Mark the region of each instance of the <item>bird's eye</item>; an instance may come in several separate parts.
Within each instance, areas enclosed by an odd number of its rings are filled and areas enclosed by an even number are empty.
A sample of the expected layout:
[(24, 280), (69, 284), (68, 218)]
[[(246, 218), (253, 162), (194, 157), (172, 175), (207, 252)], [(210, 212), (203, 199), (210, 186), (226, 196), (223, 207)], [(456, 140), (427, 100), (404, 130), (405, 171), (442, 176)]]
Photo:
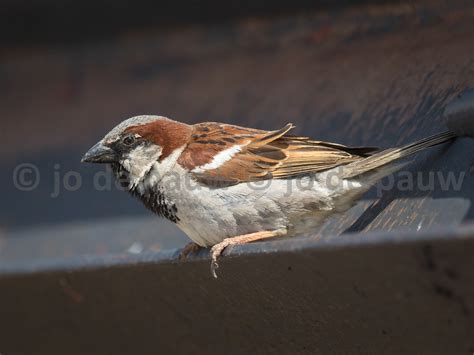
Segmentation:
[(135, 141), (135, 137), (133, 136), (128, 136), (124, 137), (122, 141), (123, 143), (124, 144), (128, 146), (132, 145)]

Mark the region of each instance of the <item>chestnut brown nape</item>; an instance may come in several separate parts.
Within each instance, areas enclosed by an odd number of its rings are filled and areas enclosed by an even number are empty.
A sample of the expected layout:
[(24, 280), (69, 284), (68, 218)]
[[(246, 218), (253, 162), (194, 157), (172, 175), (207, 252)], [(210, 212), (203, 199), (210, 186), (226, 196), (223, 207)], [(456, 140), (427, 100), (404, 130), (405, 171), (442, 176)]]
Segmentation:
[(160, 157), (160, 161), (168, 157), (175, 149), (184, 145), (187, 143), (191, 134), (191, 128), (189, 125), (170, 120), (158, 120), (141, 125), (128, 127), (124, 132), (131, 133), (135, 133), (149, 141), (162, 147), (163, 147), (163, 151)]

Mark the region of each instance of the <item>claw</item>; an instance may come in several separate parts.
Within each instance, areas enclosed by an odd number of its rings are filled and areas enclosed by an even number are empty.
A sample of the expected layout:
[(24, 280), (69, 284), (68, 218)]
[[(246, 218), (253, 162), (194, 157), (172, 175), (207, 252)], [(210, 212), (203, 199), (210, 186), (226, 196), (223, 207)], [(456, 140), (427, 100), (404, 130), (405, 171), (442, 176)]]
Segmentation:
[(217, 279), (217, 275), (216, 271), (219, 267), (219, 266), (217, 262), (218, 261), (213, 260), (212, 262), (211, 260), (211, 273), (213, 277)]
[(211, 273), (214, 278), (217, 278), (217, 275), (216, 271), (219, 266), (217, 262), (218, 257), (222, 254), (223, 250), (227, 247), (229, 243), (229, 239), (225, 239), (224, 241), (215, 245), (211, 248)]

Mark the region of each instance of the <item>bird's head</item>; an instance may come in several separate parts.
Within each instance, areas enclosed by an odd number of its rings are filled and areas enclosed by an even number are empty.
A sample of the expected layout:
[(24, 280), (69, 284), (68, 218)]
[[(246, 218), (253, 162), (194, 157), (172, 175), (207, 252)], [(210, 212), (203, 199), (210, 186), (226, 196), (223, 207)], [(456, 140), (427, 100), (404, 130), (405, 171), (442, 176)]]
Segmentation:
[(164, 174), (176, 160), (189, 139), (191, 132), (191, 126), (159, 116), (144, 115), (130, 118), (122, 122), (114, 128), (101, 140), (88, 150), (81, 162), (110, 164), (117, 177), (129, 188), (133, 188), (153, 169), (155, 173)]

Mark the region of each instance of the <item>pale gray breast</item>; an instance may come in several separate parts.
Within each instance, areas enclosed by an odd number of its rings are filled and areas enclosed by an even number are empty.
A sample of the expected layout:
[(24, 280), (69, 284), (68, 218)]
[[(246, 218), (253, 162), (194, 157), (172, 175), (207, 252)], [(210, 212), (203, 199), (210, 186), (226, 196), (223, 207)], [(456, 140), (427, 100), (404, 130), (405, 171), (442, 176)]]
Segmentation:
[[(351, 190), (350, 186), (345, 184), (332, 187), (324, 185), (320, 180), (314, 179), (308, 185), (308, 178), (285, 180), (269, 180), (264, 184), (254, 184), (246, 183), (220, 188), (212, 188), (199, 184), (183, 184), (173, 189), (164, 189), (165, 196), (176, 206), (178, 220), (177, 225), (195, 242), (204, 246), (214, 245), (226, 238), (266, 230), (273, 230), (288, 227), (290, 234), (301, 234), (317, 227), (330, 215), (339, 210), (338, 203), (342, 203), (346, 194)], [(344, 205), (350, 208), (352, 199), (344, 201)], [(165, 177), (161, 183), (170, 185), (167, 180), (172, 177)]]

